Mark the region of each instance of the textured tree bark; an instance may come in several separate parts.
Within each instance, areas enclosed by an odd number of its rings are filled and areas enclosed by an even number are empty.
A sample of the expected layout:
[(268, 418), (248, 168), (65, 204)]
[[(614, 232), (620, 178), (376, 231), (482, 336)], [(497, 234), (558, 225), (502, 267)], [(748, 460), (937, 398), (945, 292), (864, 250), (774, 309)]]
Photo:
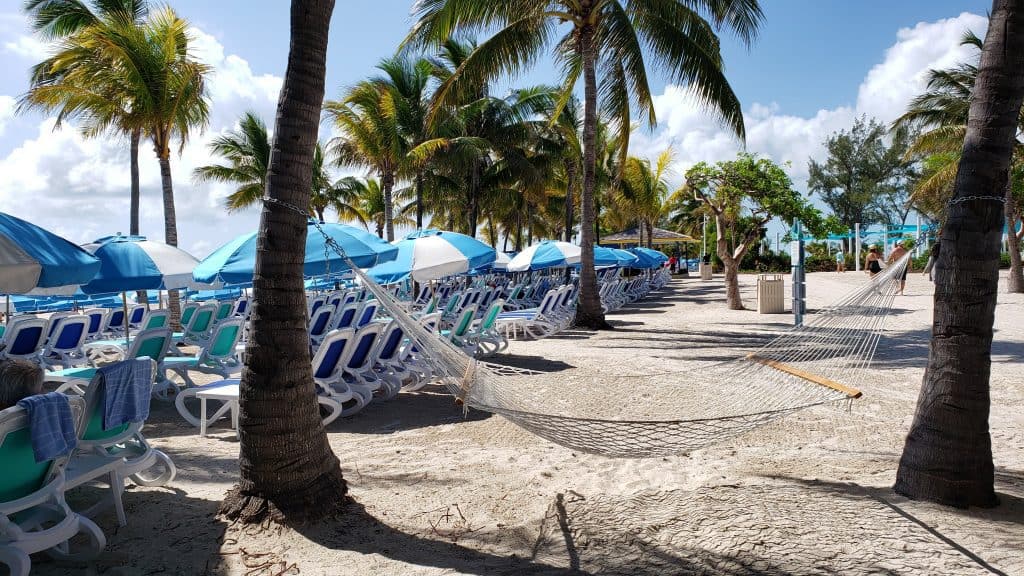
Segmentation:
[[(169, 157), (171, 153), (165, 141), (162, 145), (158, 145), (158, 155), (161, 175), (163, 204), (165, 223), (165, 243), (172, 246), (177, 246), (176, 214), (175, 209), (172, 178)], [(169, 324), (175, 330), (181, 330), (180, 319), (181, 315), (179, 294), (176, 290), (168, 290), (168, 304)]]
[(581, 230), (580, 239), (581, 253), (580, 292), (575, 321), (577, 325), (593, 329), (611, 329), (610, 325), (606, 322), (601, 304), (594, 264), (594, 253), (596, 218), (595, 211), (596, 157), (597, 97), (596, 63), (597, 57), (595, 31), (590, 25), (584, 25), (579, 32), (580, 51), (583, 59), (584, 93), (583, 158), (582, 192), (581, 197)]
[(1021, 256), (1021, 241), (1016, 231), (1016, 227), (1021, 215), (1020, 210), (1012, 191), (1012, 181), (1008, 177), (1006, 191), (1005, 215), (1007, 231), (1007, 238), (1010, 266), (1008, 277), (1008, 293), (1024, 293), (1024, 268)]
[(140, 201), (139, 151), (139, 147), (141, 138), (141, 130), (135, 128), (130, 135), (130, 176), (131, 180), (130, 203), (130, 235), (140, 235), (139, 221)]
[[(1005, 190), (1018, 116), (1024, 96), (1024, 0), (994, 0), (978, 74), (970, 105), (967, 132), (947, 221), (940, 238), (941, 248), (936, 270), (933, 329), (928, 364), (913, 421), (898, 468), (894, 491), (914, 499), (929, 500), (956, 507), (993, 506), (999, 503), (994, 488), (994, 468), (989, 430), (991, 345), (998, 284), (999, 257), (1004, 214), (1003, 204), (991, 198), (992, 191)], [(972, 196), (985, 196), (989, 198), (967, 200)]]
[(389, 243), (394, 240), (393, 207), (393, 196), (394, 174), (390, 172), (384, 172), (382, 175), (382, 182), (384, 198), (384, 226), (386, 234), (386, 239)]
[(573, 193), (576, 181), (576, 168), (574, 162), (567, 160), (565, 164), (567, 179), (566, 188), (565, 209), (565, 222), (564, 241), (571, 243), (572, 239), (574, 210), (575, 206)]
[(723, 262), (724, 276), (727, 293), (727, 307), (732, 310), (744, 310), (738, 284), (738, 278), (739, 266), (742, 254), (737, 259), (730, 247), (724, 233), (726, 229), (723, 215), (717, 211), (715, 215), (716, 227), (716, 253)]
[(415, 182), (416, 206), (416, 225), (418, 230), (422, 230), (423, 226), (423, 177), (422, 172), (417, 172)]
[[(263, 204), (255, 270), (252, 328), (240, 390), (240, 481), (226, 496), (220, 511), (229, 519), (257, 523), (266, 520), (296, 523), (337, 515), (348, 491), (337, 457), (332, 453), (320, 416), (311, 370), (302, 273), (312, 163), (324, 90), (325, 62), (333, 0), (293, 0), (291, 7), (291, 45), (286, 73), (278, 105), (273, 147), (267, 181), (267, 194), (272, 200)], [(296, 210), (274, 201), (294, 206)]]

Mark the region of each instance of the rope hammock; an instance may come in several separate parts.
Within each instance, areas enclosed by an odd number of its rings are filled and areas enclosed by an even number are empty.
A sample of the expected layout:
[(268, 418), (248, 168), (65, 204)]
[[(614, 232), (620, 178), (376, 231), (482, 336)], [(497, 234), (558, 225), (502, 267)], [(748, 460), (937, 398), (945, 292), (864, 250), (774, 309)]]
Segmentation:
[(790, 329), (754, 353), (692, 371), (601, 379), (538, 372), (475, 360), (437, 334), (425, 330), (400, 301), (356, 267), (352, 269), (421, 350), (441, 381), (465, 406), (497, 414), (539, 436), (578, 451), (616, 457), (648, 457), (686, 453), (751, 430), (796, 411), (813, 406), (851, 400), (861, 395), (855, 386), (869, 377), (868, 369), (902, 275), (909, 261), (909, 254), (830, 307), (822, 310), (804, 325)]
[(481, 361), (470, 357), (439, 334), (426, 330), (398, 299), (348, 260), (340, 246), (332, 246), (416, 345), (443, 384), (466, 406), (500, 415), (532, 433), (574, 450), (614, 457), (639, 458), (687, 453), (738, 435), (805, 408), (853, 400), (861, 395), (855, 386), (871, 377), (868, 370), (910, 254), (904, 256), (830, 307), (821, 310), (802, 325), (787, 330), (754, 353), (694, 370), (635, 376), (600, 378), (537, 372)]

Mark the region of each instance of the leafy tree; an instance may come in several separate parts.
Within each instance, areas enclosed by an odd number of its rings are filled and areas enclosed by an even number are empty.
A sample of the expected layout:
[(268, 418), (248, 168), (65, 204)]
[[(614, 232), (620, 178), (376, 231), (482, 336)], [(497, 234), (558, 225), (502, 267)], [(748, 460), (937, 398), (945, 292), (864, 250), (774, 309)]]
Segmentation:
[(910, 137), (905, 131), (894, 134), (890, 142), (887, 128), (879, 122), (862, 116), (855, 121), (853, 127), (830, 135), (825, 142), (828, 157), (822, 164), (810, 158), (808, 186), (811, 193), (817, 193), (848, 231), (858, 223), (866, 226), (874, 223), (903, 224), (910, 210), (909, 189), (916, 174), (913, 162), (904, 158)]
[(960, 507), (998, 505), (994, 486), (994, 467), (989, 429), (991, 349), (998, 286), (1000, 246), (1005, 214), (999, 198), (1007, 186), (1024, 93), (1024, 3), (1020, 0), (994, 0), (970, 105), (953, 198), (940, 239), (941, 250), (935, 270), (934, 318), (928, 363), (914, 417), (899, 464), (894, 490), (905, 496)]
[[(333, 184), (333, 188), (339, 196), (343, 198), (357, 220), (366, 227), (371, 221), (375, 227), (375, 232), (379, 237), (384, 238), (386, 225), (385, 218), (385, 196), (380, 181), (374, 178), (358, 178), (350, 176), (342, 178)], [(415, 209), (415, 203), (393, 213), (393, 223), (402, 226), (409, 226), (415, 223), (407, 214), (410, 208)], [(406, 189), (395, 189), (392, 200), (399, 202), (405, 199)]]
[(645, 233), (648, 247), (652, 246), (654, 228), (666, 211), (666, 202), (669, 192), (668, 179), (671, 175), (671, 164), (675, 155), (670, 147), (661, 153), (652, 167), (650, 160), (633, 157), (627, 159), (622, 171), (622, 178), (617, 190), (617, 211), (627, 219), (631, 219), (639, 223), (641, 245)]
[[(85, 98), (81, 87), (73, 91), (53, 91), (48, 94), (40, 93), (48, 86), (60, 83), (61, 76), (75, 68), (77, 58), (85, 58), (89, 53), (76, 49), (80, 46), (71, 38), (86, 28), (115, 18), (141, 23), (149, 11), (146, 0), (96, 0), (89, 2), (78, 0), (27, 0), (23, 8), (31, 21), (32, 28), (45, 39), (63, 41), (55, 54), (33, 67), (30, 92), (22, 99), (23, 105), (51, 110), (59, 109), (58, 127), (63, 120), (75, 119), (83, 121), (83, 134), (93, 136), (103, 131), (101, 127), (112, 126), (115, 131), (128, 134), (130, 142), (130, 234), (139, 235), (140, 178), (139, 174), (138, 151), (143, 129), (132, 115), (131, 102), (122, 102), (117, 106), (90, 98)], [(112, 29), (103, 27), (106, 32)]]
[[(239, 461), (240, 482), (226, 495), (220, 511), (229, 519), (255, 523), (271, 520), (298, 523), (333, 516), (341, 510), (347, 490), (338, 459), (332, 452), (319, 413), (311, 369), (301, 257), (306, 241), (306, 214), (312, 182), (310, 167), (314, 156), (324, 92), (328, 32), (334, 0), (293, 0), (291, 6), (290, 48), (287, 68), (279, 100), (266, 190), (269, 201), (263, 204), (256, 260), (251, 336), (246, 349), (246, 365), (240, 382)], [(298, 213), (287, 206), (299, 206)]]
[(438, 0), (414, 4), (417, 21), (405, 42), (407, 46), (438, 45), (460, 34), (494, 30), (494, 34), (478, 46), (439, 89), (437, 103), (442, 106), (457, 98), (462, 82), (477, 86), (482, 80), (520, 71), (533, 64), (542, 51), (552, 45), (564, 77), (558, 109), (564, 106), (581, 76), (583, 80), (583, 151), (581, 189), (581, 288), (576, 323), (591, 328), (608, 328), (601, 306), (593, 263), (593, 250), (597, 222), (596, 197), (598, 102), (600, 92), (603, 110), (619, 131), (617, 140), (621, 158), (626, 158), (631, 116), (634, 112), (651, 126), (656, 123), (648, 79), (647, 62), (654, 62), (675, 82), (688, 85), (702, 102), (717, 110), (740, 137), (744, 132), (741, 106), (723, 74), (719, 40), (714, 26), (733, 30), (744, 42), (751, 42), (763, 16), (757, 0), (719, 0), (711, 3), (688, 0), (552, 0), (540, 2), (529, 0)]
[(719, 162), (713, 165), (702, 162), (695, 165), (686, 172), (685, 189), (702, 202), (713, 215), (716, 229), (716, 251), (724, 266), (729, 309), (740, 310), (744, 308), (740, 295), (738, 281), (739, 264), (748, 250), (760, 240), (763, 227), (776, 216), (788, 222), (798, 218), (812, 233), (825, 233), (830, 223), (793, 188), (791, 180), (782, 168), (768, 159), (742, 153), (735, 160)]

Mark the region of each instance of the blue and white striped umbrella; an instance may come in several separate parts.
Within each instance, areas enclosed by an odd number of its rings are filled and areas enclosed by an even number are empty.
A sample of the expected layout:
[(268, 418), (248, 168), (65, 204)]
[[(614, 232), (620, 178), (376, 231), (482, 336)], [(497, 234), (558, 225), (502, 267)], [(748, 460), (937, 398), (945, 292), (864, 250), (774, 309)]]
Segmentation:
[(621, 266), (623, 259), (614, 249), (600, 246), (594, 246), (594, 266), (597, 268)]
[(453, 232), (433, 230), (424, 230), (410, 234), (395, 244), (399, 251), (394, 260), (373, 267), (368, 272), (376, 281), (385, 284), (397, 282), (409, 277), (418, 282), (425, 282), (453, 275), (466, 273), (494, 262), (496, 257), (496, 251), (491, 247), (469, 236)]
[(634, 268), (647, 269), (651, 269), (659, 267), (668, 261), (668, 257), (662, 252), (642, 247), (629, 248), (629, 251), (639, 258), (637, 263), (633, 265)]
[[(255, 265), (258, 234), (254, 232), (238, 237), (219, 248), (200, 262), (193, 272), (194, 279), (199, 282), (212, 283), (219, 280), (228, 284), (239, 284), (252, 282)], [(339, 245), (357, 267), (367, 268), (394, 258), (398, 249), (373, 234), (349, 225), (329, 223), (318, 224), (331, 240)], [(309, 221), (307, 227), (306, 245), (303, 274), (306, 278), (323, 276), (350, 269), (343, 258), (327, 245), (328, 240), (317, 228), (313, 221)]]
[(71, 242), (24, 220), (0, 212), (0, 293), (9, 294), (69, 294), (74, 292), (78, 286), (92, 279), (101, 266), (97, 259)]
[(619, 258), (619, 267), (631, 267), (637, 263), (639, 259), (636, 255), (627, 250), (614, 248), (612, 250)]
[(103, 238), (82, 246), (100, 260), (99, 272), (93, 280), (82, 286), (82, 291), (88, 294), (95, 294), (141, 290), (152, 290), (175, 289), (196, 287), (197, 283), (192, 280), (192, 273), (199, 260), (179, 248), (162, 243), (148, 240), (142, 236), (128, 236), (117, 235)]
[(580, 263), (581, 251), (580, 247), (566, 242), (546, 240), (529, 247), (518, 254), (509, 262), (507, 268), (508, 272), (521, 272), (529, 270), (540, 270), (550, 268), (571, 266)]

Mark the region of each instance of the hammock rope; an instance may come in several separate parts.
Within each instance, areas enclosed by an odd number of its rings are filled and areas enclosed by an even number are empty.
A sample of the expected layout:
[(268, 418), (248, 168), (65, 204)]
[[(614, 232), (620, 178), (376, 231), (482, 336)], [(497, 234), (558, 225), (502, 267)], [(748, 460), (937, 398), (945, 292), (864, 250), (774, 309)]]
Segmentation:
[(498, 414), (538, 436), (575, 450), (615, 457), (651, 457), (686, 453), (749, 431), (804, 408), (853, 400), (860, 395), (858, 384), (870, 377), (868, 370), (910, 254), (891, 265), (833, 305), (808, 316), (804, 325), (788, 329), (754, 352), (729, 361), (710, 363), (695, 370), (639, 375), (608, 374), (599, 378), (563, 373), (545, 373), (476, 360), (433, 331), (426, 330), (399, 299), (353, 264), (338, 245), (331, 248), (346, 261), (362, 284), (401, 327), (434, 371), (435, 375), (464, 406)]

